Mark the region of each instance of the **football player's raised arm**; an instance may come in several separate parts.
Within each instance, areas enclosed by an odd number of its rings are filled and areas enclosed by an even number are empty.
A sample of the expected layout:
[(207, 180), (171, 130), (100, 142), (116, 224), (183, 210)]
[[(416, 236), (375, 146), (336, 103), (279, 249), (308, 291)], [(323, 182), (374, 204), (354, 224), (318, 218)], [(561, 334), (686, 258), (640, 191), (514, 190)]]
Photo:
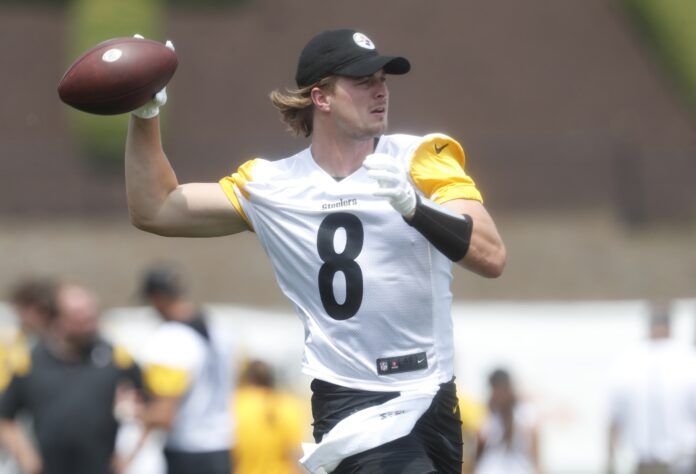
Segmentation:
[(179, 184), (176, 175), (163, 150), (160, 137), (159, 116), (148, 119), (131, 116), (127, 135), (125, 159), (126, 187), (128, 206), (133, 225), (148, 232), (168, 236), (191, 237), (206, 237), (232, 234), (248, 229), (246, 223), (236, 210), (218, 183), (201, 183)]
[(457, 214), (467, 214), (472, 220), (472, 230), (468, 249), (466, 255), (456, 263), (484, 277), (495, 278), (501, 275), (506, 263), (507, 256), (505, 247), (494, 222), (482, 203), (475, 200), (461, 199), (456, 199), (441, 204), (447, 209)]

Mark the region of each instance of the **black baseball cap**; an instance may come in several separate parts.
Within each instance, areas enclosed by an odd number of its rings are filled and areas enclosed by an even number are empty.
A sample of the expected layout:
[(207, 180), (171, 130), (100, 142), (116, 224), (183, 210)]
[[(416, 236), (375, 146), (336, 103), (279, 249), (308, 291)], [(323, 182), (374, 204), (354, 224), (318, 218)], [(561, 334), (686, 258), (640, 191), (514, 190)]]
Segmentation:
[(181, 296), (184, 292), (184, 286), (179, 272), (175, 267), (168, 265), (160, 265), (150, 268), (145, 274), (141, 284), (140, 293), (143, 298), (147, 298), (157, 294), (175, 297)]
[(330, 75), (340, 75), (352, 77), (361, 77), (371, 75), (382, 69), (389, 74), (404, 74), (410, 71), (410, 63), (406, 58), (398, 56), (385, 56), (378, 53), (373, 42), (364, 34), (352, 29), (338, 29), (334, 30), (323, 31), (312, 38), (303, 49), (300, 55), (295, 79), (298, 87), (306, 87)]

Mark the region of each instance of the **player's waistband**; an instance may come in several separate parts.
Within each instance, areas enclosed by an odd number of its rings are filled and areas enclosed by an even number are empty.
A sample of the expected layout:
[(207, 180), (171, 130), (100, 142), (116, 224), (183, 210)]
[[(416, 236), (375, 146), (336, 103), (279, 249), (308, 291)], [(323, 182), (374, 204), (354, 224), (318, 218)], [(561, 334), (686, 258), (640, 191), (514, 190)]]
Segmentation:
[[(313, 434), (316, 442), (320, 442), (323, 435), (329, 431), (340, 421), (347, 416), (360, 410), (373, 406), (379, 405), (399, 396), (401, 392), (396, 391), (384, 392), (369, 391), (342, 386), (318, 379), (314, 379), (311, 384), (312, 396), (311, 402), (314, 421), (314, 429)], [(455, 376), (447, 382), (440, 384), (438, 394), (447, 392), (456, 393)]]

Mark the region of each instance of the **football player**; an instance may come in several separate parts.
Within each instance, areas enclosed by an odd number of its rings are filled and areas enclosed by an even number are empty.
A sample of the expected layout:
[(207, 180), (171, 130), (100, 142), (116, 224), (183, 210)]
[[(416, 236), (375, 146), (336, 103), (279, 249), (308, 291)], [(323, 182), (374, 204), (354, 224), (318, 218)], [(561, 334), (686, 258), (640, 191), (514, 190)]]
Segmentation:
[(271, 99), (292, 131), (312, 138), (310, 147), (281, 160), (253, 159), (216, 183), (179, 184), (161, 146), (158, 113), (167, 98), (164, 91), (132, 114), (126, 148), (126, 184), (131, 220), (136, 227), (159, 235), (200, 237), (228, 235), (248, 230), (255, 232), (270, 259), (281, 289), (293, 304), (306, 329), (303, 371), (312, 377), (315, 446), (307, 446), (302, 462), (311, 472), (460, 473), (462, 442), (454, 379), (450, 281), (452, 261), (487, 278), (501, 275), (507, 254), (494, 222), (482, 204), (482, 195), (465, 169), (465, 153), (457, 141), (441, 133), (418, 136), (400, 134), (386, 135), (390, 97), (386, 78), (409, 72), (410, 62), (402, 57), (381, 55), (367, 36), (355, 30), (341, 29), (321, 32), (308, 42), (299, 56), (295, 89), (272, 92)]

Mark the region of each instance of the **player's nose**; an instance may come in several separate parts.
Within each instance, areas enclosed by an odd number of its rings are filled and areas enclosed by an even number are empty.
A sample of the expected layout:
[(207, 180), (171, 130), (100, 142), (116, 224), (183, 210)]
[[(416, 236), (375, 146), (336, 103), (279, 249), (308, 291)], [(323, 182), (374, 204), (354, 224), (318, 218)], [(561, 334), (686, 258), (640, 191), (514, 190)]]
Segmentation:
[(376, 98), (380, 99), (385, 98), (388, 96), (388, 91), (386, 83), (383, 81), (375, 81), (373, 96)]

